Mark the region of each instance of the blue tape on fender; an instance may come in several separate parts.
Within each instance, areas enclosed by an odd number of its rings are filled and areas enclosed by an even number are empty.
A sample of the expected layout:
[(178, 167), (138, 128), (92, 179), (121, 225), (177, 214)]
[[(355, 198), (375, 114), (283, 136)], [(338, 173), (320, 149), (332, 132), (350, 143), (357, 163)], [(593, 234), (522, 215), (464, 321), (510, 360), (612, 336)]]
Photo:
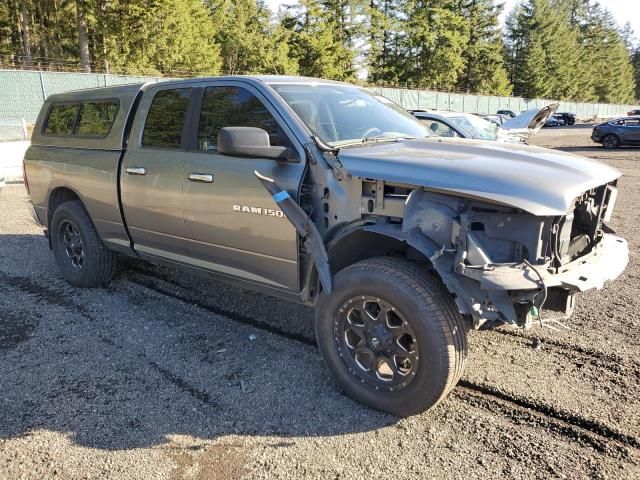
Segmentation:
[(290, 198), (290, 195), (285, 191), (280, 191), (272, 196), (272, 197), (276, 203), (279, 203), (287, 199), (288, 198)]

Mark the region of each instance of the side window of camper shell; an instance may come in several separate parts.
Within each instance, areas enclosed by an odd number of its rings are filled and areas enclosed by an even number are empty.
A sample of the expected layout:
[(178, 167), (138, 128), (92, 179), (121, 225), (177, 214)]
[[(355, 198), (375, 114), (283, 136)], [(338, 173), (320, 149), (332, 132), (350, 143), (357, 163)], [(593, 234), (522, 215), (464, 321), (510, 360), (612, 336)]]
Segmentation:
[(50, 109), (45, 123), (44, 132), (47, 135), (75, 135), (85, 137), (104, 137), (108, 134), (115, 120), (118, 109), (118, 102), (115, 100), (98, 100), (74, 103), (54, 103)]
[(45, 123), (44, 133), (50, 135), (72, 135), (73, 133), (80, 105), (79, 103), (60, 103), (58, 104), (53, 104), (49, 111), (49, 113)]

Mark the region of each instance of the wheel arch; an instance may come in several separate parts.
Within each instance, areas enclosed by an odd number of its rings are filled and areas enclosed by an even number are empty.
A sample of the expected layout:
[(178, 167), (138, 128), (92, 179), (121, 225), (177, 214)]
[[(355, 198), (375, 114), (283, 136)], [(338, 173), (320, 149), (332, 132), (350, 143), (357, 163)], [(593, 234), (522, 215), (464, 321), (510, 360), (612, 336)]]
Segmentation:
[[(375, 224), (354, 224), (340, 230), (327, 245), (327, 249), (332, 275), (353, 264), (369, 258), (388, 256), (396, 256), (423, 266), (439, 278), (448, 292), (452, 295), (460, 313), (464, 315), (473, 315), (472, 299), (478, 291), (461, 281), (454, 271), (452, 260), (449, 255), (442, 255), (442, 248), (436, 243), (417, 229), (413, 229), (407, 232), (403, 231), (401, 225), (383, 221)], [(305, 280), (302, 298), (307, 304), (316, 305), (321, 289), (316, 271), (311, 264)]]
[[(410, 245), (400, 230), (400, 225), (390, 224), (364, 224), (359, 222), (345, 227), (338, 231), (326, 245), (327, 252), (332, 276), (351, 265), (363, 260), (376, 257), (393, 256), (407, 259), (426, 266), (431, 265), (427, 255), (422, 251)], [(305, 276), (303, 295), (304, 301), (314, 305), (321, 290), (316, 268), (310, 263)]]
[(50, 191), (47, 201), (47, 210), (46, 227), (49, 232), (48, 239), (50, 249), (52, 248), (51, 239), (51, 223), (56, 209), (65, 202), (74, 201), (79, 201), (86, 210), (86, 206), (81, 196), (73, 189), (67, 186), (57, 186)]
[(84, 204), (79, 194), (73, 189), (66, 186), (58, 186), (51, 190), (47, 202), (47, 228), (50, 228), (51, 220), (56, 209), (63, 203), (70, 201), (78, 200)]

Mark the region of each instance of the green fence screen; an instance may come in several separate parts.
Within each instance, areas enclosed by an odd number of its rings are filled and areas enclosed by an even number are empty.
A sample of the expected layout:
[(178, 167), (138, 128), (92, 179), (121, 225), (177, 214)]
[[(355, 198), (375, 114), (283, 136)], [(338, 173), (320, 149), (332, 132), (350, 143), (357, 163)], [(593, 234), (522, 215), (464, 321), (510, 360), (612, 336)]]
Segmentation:
[[(159, 81), (163, 78), (98, 74), (67, 73), (9, 70), (0, 70), (0, 119), (23, 119), (30, 124), (34, 122), (43, 103), (48, 95), (72, 90), (121, 84)], [(513, 110), (517, 112), (523, 111), (552, 102), (546, 99), (527, 99), (516, 97), (503, 97), (459, 94), (421, 90), (378, 87), (370, 88), (407, 109), (431, 109), (461, 111), (472, 113), (494, 113), (501, 108)], [(609, 118), (624, 115), (636, 106), (607, 104), (564, 102), (560, 102), (559, 112), (574, 112), (580, 119), (595, 118)]]

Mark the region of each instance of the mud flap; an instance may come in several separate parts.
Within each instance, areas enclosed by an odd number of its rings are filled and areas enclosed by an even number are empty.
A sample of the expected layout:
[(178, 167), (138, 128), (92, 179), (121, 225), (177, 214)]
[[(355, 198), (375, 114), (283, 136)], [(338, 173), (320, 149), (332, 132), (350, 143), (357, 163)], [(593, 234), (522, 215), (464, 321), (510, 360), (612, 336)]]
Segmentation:
[(275, 201), (302, 238), (307, 249), (311, 254), (319, 276), (320, 281), (325, 292), (329, 295), (332, 291), (332, 280), (327, 253), (322, 239), (317, 229), (309, 217), (299, 204), (289, 195), (287, 191), (283, 190), (276, 184), (274, 180), (254, 171), (254, 173)]

